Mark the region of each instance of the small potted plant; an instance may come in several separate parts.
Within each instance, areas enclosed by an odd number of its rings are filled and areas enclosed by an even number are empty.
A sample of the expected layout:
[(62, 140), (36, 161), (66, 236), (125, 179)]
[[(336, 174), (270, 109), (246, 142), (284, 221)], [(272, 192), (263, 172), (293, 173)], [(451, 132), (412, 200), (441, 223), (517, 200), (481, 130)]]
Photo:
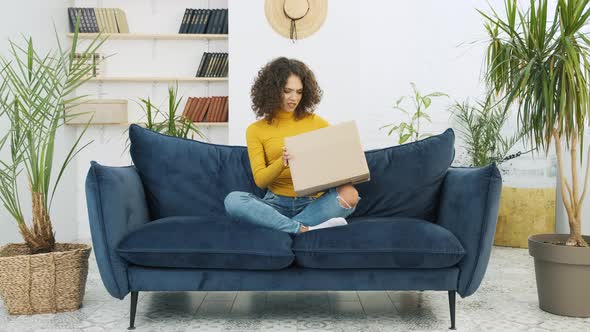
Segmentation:
[[(81, 145), (80, 141), (90, 122), (86, 124), (82, 132), (73, 143), (56, 173), (55, 168), (60, 161), (55, 159), (55, 136), (69, 116), (65, 111), (84, 102), (84, 96), (72, 96), (75, 89), (88, 80), (93, 69), (84, 59), (98, 49), (105, 39), (99, 36), (86, 47), (81, 57), (75, 57), (79, 22), (78, 17), (71, 48), (63, 51), (58, 41), (58, 50), (42, 55), (36, 51), (31, 38), (25, 39), (24, 47), (9, 40), (9, 58), (0, 55), (0, 116), (6, 118), (10, 126), (8, 132), (0, 137), (0, 150), (8, 157), (0, 160), (0, 201), (15, 221), (24, 240), (23, 244), (9, 244), (0, 248), (0, 293), (9, 314), (35, 314), (77, 310), (81, 305), (84, 293), (88, 267), (88, 259), (91, 249), (89, 245), (72, 243), (56, 243), (51, 217), (51, 202), (66, 168), (79, 151), (89, 144)], [(32, 199), (32, 225), (26, 222), (19, 195), (24, 191), (21, 180), (26, 180)]]
[[(413, 91), (413, 96), (403, 96), (399, 98), (393, 106), (393, 109), (400, 111), (406, 114), (410, 120), (407, 122), (401, 122), (398, 126), (394, 123), (382, 126), (379, 129), (389, 128), (388, 135), (389, 137), (393, 132), (397, 131), (399, 137), (398, 144), (403, 144), (407, 142), (414, 142), (433, 135), (430, 133), (426, 133), (422, 132), (423, 121), (431, 122), (430, 116), (427, 111), (431, 104), (432, 98), (441, 97), (447, 97), (449, 96), (441, 92), (432, 92), (424, 95), (417, 89), (415, 84), (412, 81), (411, 84)], [(407, 98), (412, 100), (413, 106), (415, 109), (412, 114), (402, 106), (402, 102)]]
[[(492, 14), (480, 12), (485, 20), (485, 26), (490, 36), (486, 57), (486, 81), (493, 91), (505, 96), (506, 104), (518, 106), (518, 125), (525, 130), (525, 138), (537, 148), (541, 148), (547, 153), (552, 143), (555, 147), (558, 163), (559, 180), (558, 187), (567, 213), (570, 230), (570, 234), (537, 234), (529, 237), (529, 254), (534, 257), (540, 309), (565, 316), (590, 317), (590, 249), (588, 245), (589, 238), (581, 233), (582, 207), (586, 193), (589, 168), (586, 169), (581, 186), (578, 182), (578, 164), (584, 152), (580, 145), (585, 129), (588, 125), (590, 104), (590, 41), (583, 30), (590, 17), (590, 0), (558, 0), (553, 14), (548, 13), (547, 0), (530, 1), (528, 10), (518, 9), (516, 0), (506, 0), (503, 18), (492, 8)], [(568, 181), (563, 163), (564, 146), (571, 158), (571, 185)]]

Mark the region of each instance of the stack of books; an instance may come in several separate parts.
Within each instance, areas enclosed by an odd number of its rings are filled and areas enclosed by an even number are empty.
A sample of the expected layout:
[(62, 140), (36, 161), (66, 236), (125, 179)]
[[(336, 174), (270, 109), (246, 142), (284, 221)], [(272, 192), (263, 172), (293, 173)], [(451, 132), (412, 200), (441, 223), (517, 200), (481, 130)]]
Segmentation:
[(100, 32), (107, 33), (129, 33), (129, 29), (125, 13), (120, 8), (93, 8), (69, 7), (68, 12), (70, 27), (70, 32), (74, 32), (76, 16), (80, 16), (80, 21), (79, 32), (84, 33), (96, 33)]
[(196, 76), (197, 77), (227, 77), (228, 73), (228, 53), (211, 53), (205, 52), (202, 57)]
[(187, 8), (183, 17), (179, 31), (182, 34), (228, 34), (228, 9), (197, 9)]
[(186, 102), (182, 117), (194, 122), (228, 122), (228, 112), (229, 108), (227, 96), (215, 96), (211, 97), (190, 97)]
[(85, 54), (79, 53), (75, 53), (73, 58), (74, 62), (80, 64), (79, 71), (87, 71), (83, 76), (84, 78), (100, 76), (101, 72), (102, 56), (98, 53), (91, 53)]

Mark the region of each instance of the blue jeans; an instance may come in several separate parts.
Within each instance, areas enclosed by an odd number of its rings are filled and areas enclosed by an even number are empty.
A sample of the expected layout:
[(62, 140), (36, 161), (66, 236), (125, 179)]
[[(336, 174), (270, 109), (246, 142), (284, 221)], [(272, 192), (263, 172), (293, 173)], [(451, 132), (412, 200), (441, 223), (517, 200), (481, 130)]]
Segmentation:
[(302, 225), (309, 226), (315, 226), (331, 218), (338, 217), (347, 217), (355, 211), (357, 205), (351, 208), (342, 206), (340, 202), (336, 188), (331, 188), (318, 198), (308, 197), (289, 197), (276, 194), (269, 190), (262, 199), (253, 194), (247, 192), (235, 191), (228, 194), (224, 201), (226, 212), (233, 217), (254, 224), (294, 234), (298, 233)]

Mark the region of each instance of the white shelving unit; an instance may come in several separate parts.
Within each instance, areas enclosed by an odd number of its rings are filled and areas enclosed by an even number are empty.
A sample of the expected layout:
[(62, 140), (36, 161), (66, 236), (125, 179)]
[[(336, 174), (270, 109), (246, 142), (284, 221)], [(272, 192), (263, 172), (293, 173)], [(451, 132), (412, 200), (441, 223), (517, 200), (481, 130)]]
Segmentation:
[[(108, 38), (108, 40), (227, 40), (228, 36), (224, 34), (163, 34), (141, 33), (100, 33), (102, 34), (94, 33), (78, 33), (78, 39), (84, 40), (89, 39), (93, 39), (100, 35)], [(72, 33), (67, 33), (68, 38), (73, 38), (74, 34)]]
[[(228, 52), (228, 34), (177, 34), (185, 8), (228, 8), (227, 0), (198, 0), (194, 1), (174, 0), (163, 2), (126, 2), (111, 0), (75, 0), (72, 7), (87, 7), (120, 8), (125, 12), (131, 33), (79, 33), (77, 43), (81, 49), (99, 35), (108, 38), (99, 51), (103, 55), (107, 57), (101, 69), (100, 76), (91, 78), (77, 93), (87, 95), (91, 98), (119, 98), (129, 100), (128, 122), (95, 125), (102, 128), (117, 128), (141, 121), (142, 113), (138, 103), (132, 102), (149, 97), (162, 110), (166, 109), (164, 100), (168, 84), (178, 83), (179, 95), (184, 96), (177, 112), (182, 112), (189, 96), (200, 97), (220, 96), (227, 95), (228, 78), (208, 77), (195, 77), (204, 52)], [(227, 122), (194, 123), (198, 128), (203, 128), (211, 143), (227, 143), (229, 137)], [(66, 37), (70, 40), (74, 37), (74, 33), (67, 33)], [(70, 124), (74, 127), (80, 125)]]
[(118, 77), (112, 76), (114, 77), (94, 77), (90, 79), (90, 81), (111, 82), (176, 82), (174, 81), (183, 82), (227, 82), (227, 78), (199, 77), (138, 77), (124, 76)]

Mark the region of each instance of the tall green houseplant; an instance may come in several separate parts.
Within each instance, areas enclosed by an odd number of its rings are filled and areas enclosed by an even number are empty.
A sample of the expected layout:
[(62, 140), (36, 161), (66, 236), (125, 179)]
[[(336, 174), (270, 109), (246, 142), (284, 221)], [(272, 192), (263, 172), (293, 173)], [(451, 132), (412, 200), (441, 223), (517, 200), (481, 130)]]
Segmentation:
[[(62, 162), (55, 160), (55, 140), (57, 132), (69, 116), (66, 111), (70, 108), (83, 103), (84, 96), (73, 96), (75, 89), (90, 79), (89, 73), (94, 67), (84, 61), (101, 46), (106, 39), (100, 35), (83, 50), (81, 57), (75, 57), (77, 49), (79, 23), (77, 23), (71, 48), (67, 50), (62, 49), (56, 32), (58, 43), (58, 50), (49, 52), (43, 55), (38, 53), (31, 38), (25, 39), (24, 47), (9, 40), (9, 57), (0, 56), (0, 116), (5, 116), (10, 126), (8, 133), (0, 137), (0, 151), (7, 150), (8, 158), (0, 161), (0, 201), (16, 222), (21, 235), (33, 254), (53, 251), (55, 246), (55, 237), (51, 220), (51, 202), (66, 168), (74, 156), (89, 143), (81, 146), (80, 141), (87, 128), (88, 124), (74, 142)], [(19, 196), (21, 191), (18, 179), (23, 173), (26, 177), (32, 200), (32, 221), (30, 227), (26, 221)]]
[[(590, 17), (589, 0), (558, 0), (554, 16), (548, 21), (547, 0), (531, 0), (527, 11), (517, 9), (517, 0), (505, 0), (506, 18), (502, 17), (492, 9), (491, 15), (480, 11), (486, 22), (486, 28), (491, 38), (487, 49), (486, 62), (486, 81), (495, 92), (506, 97), (507, 106), (517, 104), (519, 125), (525, 129), (525, 137), (534, 147), (543, 148), (547, 153), (552, 140), (555, 144), (561, 182), (559, 186), (569, 221), (570, 234), (565, 244), (569, 246), (588, 246), (581, 233), (581, 220), (582, 204), (586, 195), (589, 170), (586, 168), (582, 189), (578, 184), (578, 157), (583, 158), (583, 151), (580, 147), (583, 137), (584, 129), (588, 124), (588, 111), (590, 107), (590, 57), (589, 53), (590, 41), (581, 30)], [(567, 181), (563, 161), (562, 140), (571, 156), (571, 169), (572, 181), (571, 186)]]

